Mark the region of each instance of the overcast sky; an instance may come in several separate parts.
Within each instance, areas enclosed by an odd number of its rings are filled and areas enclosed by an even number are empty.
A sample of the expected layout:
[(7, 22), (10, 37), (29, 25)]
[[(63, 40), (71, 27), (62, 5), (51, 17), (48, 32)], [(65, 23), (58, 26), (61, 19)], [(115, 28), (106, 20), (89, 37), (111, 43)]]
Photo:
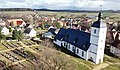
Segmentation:
[(100, 5), (104, 6), (103, 7), (103, 10), (111, 10), (109, 9), (116, 10), (120, 10), (120, 0), (0, 0), (0, 8), (26, 8), (39, 9), (43, 8), (52, 9), (64, 9), (79, 10), (100, 10)]

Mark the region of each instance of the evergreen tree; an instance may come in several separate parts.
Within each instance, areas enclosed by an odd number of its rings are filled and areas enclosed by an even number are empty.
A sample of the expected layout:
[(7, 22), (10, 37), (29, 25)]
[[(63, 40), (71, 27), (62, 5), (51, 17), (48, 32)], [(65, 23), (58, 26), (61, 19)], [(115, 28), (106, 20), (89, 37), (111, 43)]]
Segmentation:
[(56, 22), (56, 27), (59, 29), (61, 26), (59, 22)]

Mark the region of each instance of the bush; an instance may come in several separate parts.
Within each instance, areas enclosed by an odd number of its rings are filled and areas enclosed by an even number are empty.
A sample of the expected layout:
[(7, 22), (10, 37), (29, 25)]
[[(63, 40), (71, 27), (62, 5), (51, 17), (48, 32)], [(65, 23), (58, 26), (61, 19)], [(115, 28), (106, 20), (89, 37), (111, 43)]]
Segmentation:
[(15, 39), (22, 40), (23, 36), (23, 33), (20, 31), (14, 30), (12, 34), (12, 37)]
[(41, 27), (44, 31), (45, 28), (44, 27), (44, 24), (42, 24)]

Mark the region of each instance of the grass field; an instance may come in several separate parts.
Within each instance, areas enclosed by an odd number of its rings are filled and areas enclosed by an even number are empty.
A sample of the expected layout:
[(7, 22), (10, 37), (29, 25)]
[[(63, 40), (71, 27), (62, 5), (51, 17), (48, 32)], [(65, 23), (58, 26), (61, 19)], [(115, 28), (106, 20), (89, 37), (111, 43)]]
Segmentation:
[[(61, 56), (67, 58), (65, 59), (70, 59), (71, 61), (70, 65), (71, 63), (74, 67), (75, 66), (76, 69), (74, 70), (91, 70), (97, 66), (99, 66), (99, 64), (97, 64), (97, 65), (92, 62), (88, 61), (86, 61), (83, 59), (76, 57), (66, 54), (63, 52), (58, 51), (54, 49), (49, 48), (45, 49), (44, 48), (46, 47), (42, 46), (39, 46), (39, 47), (42, 51), (41, 52), (44, 51), (41, 49), (44, 49), (45, 52), (47, 50), (49, 54), (49, 51), (59, 52), (61, 54), (59, 55), (63, 55)], [(109, 62), (113, 64), (111, 64), (107, 67), (102, 69), (103, 70), (120, 70), (120, 64), (119, 66), (120, 60), (120, 59), (116, 58), (106, 55), (105, 54), (104, 61), (105, 63)], [(33, 66), (34, 67), (29, 61), (26, 61), (22, 63), (27, 67), (32, 70)], [(4, 58), (6, 57), (1, 56), (0, 60), (4, 60), (4, 61), (8, 62), (8, 59)], [(12, 55), (16, 55), (17, 57), (22, 59), (22, 57), (15, 54)], [(34, 49), (35, 47), (36, 46), (32, 46), (31, 49)], [(25, 50), (29, 51), (31, 50), (28, 50), (26, 47)], [(40, 53), (39, 51), (35, 51), (39, 53)], [(27, 41), (23, 41), (21, 42), (25, 42)], [(28, 41), (26, 42), (30, 42), (32, 41)], [(2, 48), (3, 48), (2, 44), (1, 47)], [(12, 54), (12, 52), (8, 52), (11, 53)], [(116, 64), (117, 63), (119, 64)]]
[(120, 70), (120, 65), (111, 65), (107, 67), (100, 70)]
[[(34, 14), (39, 13), (37, 14), (44, 15), (56, 15), (57, 17), (64, 16), (76, 15), (77, 16), (85, 14), (88, 16), (97, 16), (98, 13), (93, 13), (79, 12), (74, 13), (66, 12), (57, 12), (43, 11), (39, 11), (35, 12), (31, 11), (6, 11), (8, 12), (4, 11), (6, 12), (0, 12), (0, 14), (14, 15), (21, 15)], [(111, 13), (103, 12), (104, 17), (105, 16), (107, 16), (110, 17), (108, 16), (113, 17), (120, 17), (120, 13)]]
[[(97, 16), (98, 14), (99, 13), (95, 13), (81, 12), (73, 12), (75, 13), (67, 12), (59, 12), (45, 11), (35, 11), (37, 12), (31, 11), (6, 11), (4, 12), (0, 12), (0, 16), (1, 15), (5, 14), (10, 16), (13, 17), (21, 17), (27, 15), (35, 15), (36, 13), (43, 16), (53, 16), (58, 18), (59, 17), (64, 16), (71, 17), (72, 16), (73, 17), (78, 16), (82, 16), (80, 15), (86, 14), (86, 16)], [(103, 16), (106, 17), (108, 17), (115, 18), (111, 20), (114, 21), (120, 21), (120, 13), (111, 13), (103, 12)], [(116, 19), (116, 17), (117, 17), (117, 18)]]

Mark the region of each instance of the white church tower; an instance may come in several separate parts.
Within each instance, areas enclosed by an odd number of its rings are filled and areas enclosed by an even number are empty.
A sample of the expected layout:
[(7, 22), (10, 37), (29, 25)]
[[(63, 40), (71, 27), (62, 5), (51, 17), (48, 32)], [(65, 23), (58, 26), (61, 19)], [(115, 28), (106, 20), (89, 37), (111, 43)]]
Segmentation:
[(93, 60), (91, 61), (95, 62), (95, 64), (98, 64), (103, 62), (104, 53), (105, 43), (106, 38), (107, 28), (106, 23), (102, 22), (101, 13), (99, 13), (98, 18), (98, 20), (92, 24), (91, 31), (90, 43), (91, 43), (90, 47), (88, 51), (88, 59)]

